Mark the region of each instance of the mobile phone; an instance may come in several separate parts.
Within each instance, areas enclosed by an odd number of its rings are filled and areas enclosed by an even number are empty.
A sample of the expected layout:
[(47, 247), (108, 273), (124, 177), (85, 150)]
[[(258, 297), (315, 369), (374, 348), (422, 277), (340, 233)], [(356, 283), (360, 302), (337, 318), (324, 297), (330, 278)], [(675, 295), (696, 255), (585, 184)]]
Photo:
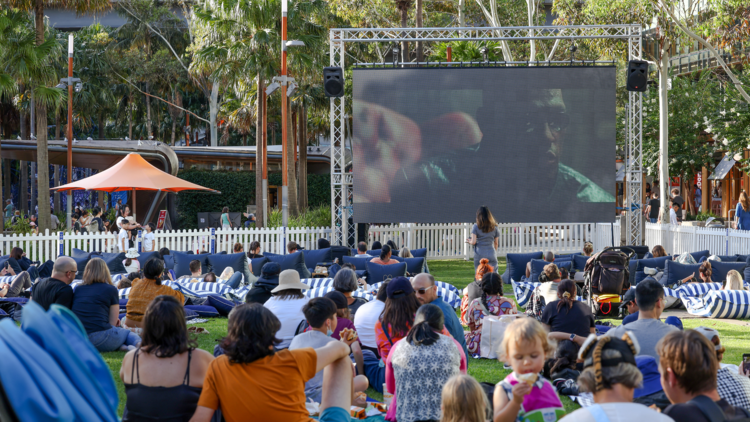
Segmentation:
[(742, 361), (746, 364), (750, 364), (750, 353), (744, 353), (742, 356)]

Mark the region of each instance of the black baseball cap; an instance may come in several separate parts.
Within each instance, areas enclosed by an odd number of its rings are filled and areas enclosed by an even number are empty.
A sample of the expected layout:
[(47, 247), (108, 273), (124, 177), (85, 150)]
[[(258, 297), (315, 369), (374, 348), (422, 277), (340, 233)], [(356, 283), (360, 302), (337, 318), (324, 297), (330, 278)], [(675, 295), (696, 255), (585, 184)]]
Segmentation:
[(626, 308), (628, 304), (629, 303), (635, 301), (635, 289), (631, 288), (623, 295), (623, 298), (621, 303), (619, 307), (622, 308)]

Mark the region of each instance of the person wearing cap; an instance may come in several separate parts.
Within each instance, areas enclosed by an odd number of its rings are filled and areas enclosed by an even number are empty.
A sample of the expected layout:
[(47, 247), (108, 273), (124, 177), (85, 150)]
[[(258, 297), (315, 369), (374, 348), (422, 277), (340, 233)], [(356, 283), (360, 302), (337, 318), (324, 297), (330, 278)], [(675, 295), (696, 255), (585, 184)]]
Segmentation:
[[(657, 346), (662, 387), (672, 404), (662, 412), (679, 422), (712, 422), (716, 420), (725, 421), (750, 417), (750, 412), (742, 408), (733, 406), (725, 399), (720, 396), (717, 387), (717, 374), (720, 367), (715, 346), (705, 335), (695, 330), (675, 331), (666, 335)], [(719, 420), (711, 416), (723, 413)]]
[(254, 283), (252, 288), (250, 289), (245, 298), (245, 303), (256, 303), (265, 304), (272, 296), (272, 290), (279, 286), (279, 275), (281, 271), (279, 263), (269, 262), (263, 265), (259, 279)]
[(434, 277), (428, 273), (419, 273), (412, 281), (412, 285), (416, 293), (416, 296), (420, 304), (434, 304), (440, 308), (444, 315), (444, 325), (451, 335), (461, 347), (465, 356), (470, 356), (466, 343), (463, 327), (453, 307), (444, 301), (442, 297), (438, 295), (437, 288)]
[[(310, 300), (303, 308), (303, 312), (311, 329), (294, 337), (289, 347), (290, 351), (309, 347), (314, 348), (320, 348), (331, 342), (342, 341), (350, 346), (352, 352), (356, 357), (357, 351), (361, 360), (361, 350), (355, 337), (351, 340), (334, 337), (337, 329), (337, 304), (330, 297), (318, 297)], [(305, 383), (305, 394), (308, 401), (321, 402), (323, 379), (323, 371), (321, 370), (312, 378)], [(354, 392), (365, 391), (369, 385), (367, 379), (364, 375), (357, 375), (354, 379)], [(353, 405), (366, 407), (366, 402), (357, 402), (353, 396)], [(357, 366), (358, 372), (363, 370), (363, 366)]]
[[(637, 320), (639, 313), (639, 308), (636, 302), (635, 297), (635, 289), (630, 288), (625, 294), (619, 307), (621, 309), (627, 309), (628, 315), (623, 318), (622, 325), (626, 325)], [(651, 277), (647, 277), (647, 279)]]
[(642, 281), (636, 286), (635, 293), (635, 300), (639, 307), (639, 313), (638, 320), (609, 330), (605, 335), (617, 338), (621, 338), (626, 331), (631, 332), (637, 338), (640, 345), (640, 355), (646, 355), (657, 358), (656, 345), (661, 338), (673, 331), (679, 331), (677, 327), (663, 323), (659, 319), (664, 309), (665, 304), (664, 289), (660, 283), (652, 279), (647, 278)]
[(577, 381), (581, 391), (592, 393), (595, 404), (575, 411), (562, 418), (560, 422), (581, 422), (620, 421), (624, 420), (633, 421), (669, 422), (673, 419), (641, 404), (633, 403), (634, 391), (642, 385), (643, 377), (637, 366), (636, 356), (639, 351), (638, 342), (631, 333), (626, 332), (620, 337), (597, 337), (593, 334), (588, 337), (579, 351), (579, 361), (582, 360), (584, 368)]
[(136, 258), (140, 255), (135, 248), (129, 248), (125, 254), (125, 258), (122, 262), (126, 273), (139, 272), (140, 270), (140, 262)]
[(296, 270), (284, 270), (279, 275), (279, 285), (270, 292), (274, 295), (263, 304), (267, 309), (271, 310), (281, 323), (281, 328), (276, 335), (281, 341), (277, 346), (278, 349), (288, 348), (292, 340), (296, 334), (301, 322), (306, 319), (302, 310), (309, 300), (304, 294), (302, 290), (309, 290), (309, 286), (301, 282), (299, 274)]
[(250, 224), (254, 224), (256, 223), (255, 214), (251, 213), (243, 213), (243, 214), (247, 219), (244, 224), (246, 228), (249, 228)]
[(703, 335), (713, 344), (720, 367), (717, 373), (717, 390), (721, 398), (727, 401), (730, 405), (748, 410), (750, 410), (750, 379), (739, 374), (739, 367), (735, 365), (722, 363), (724, 353), (726, 350), (720, 341), (719, 331), (711, 328), (701, 326), (693, 329)]

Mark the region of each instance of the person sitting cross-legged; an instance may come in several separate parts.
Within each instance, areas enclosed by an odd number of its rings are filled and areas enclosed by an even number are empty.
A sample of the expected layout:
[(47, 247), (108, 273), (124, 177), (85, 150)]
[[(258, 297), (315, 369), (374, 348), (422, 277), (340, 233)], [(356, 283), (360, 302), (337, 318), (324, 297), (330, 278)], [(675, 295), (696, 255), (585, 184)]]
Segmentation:
[(635, 294), (635, 300), (639, 307), (639, 313), (638, 320), (609, 330), (605, 335), (617, 338), (621, 338), (626, 331), (632, 332), (637, 339), (640, 346), (640, 351), (639, 355), (647, 355), (659, 359), (656, 350), (656, 343), (667, 334), (674, 331), (679, 331), (679, 329), (673, 326), (660, 321), (660, 317), (665, 305), (664, 291), (662, 285), (658, 282), (652, 279), (645, 279), (636, 285)]
[[(311, 330), (295, 336), (289, 347), (290, 351), (309, 347), (318, 348), (325, 346), (329, 343), (339, 341), (331, 336), (337, 325), (337, 306), (331, 299), (324, 297), (312, 299), (302, 308)], [(323, 371), (319, 371), (314, 377), (305, 383), (305, 394), (308, 400), (320, 403), (322, 394)], [(366, 391), (368, 385), (368, 381), (365, 375), (357, 375), (354, 379), (354, 392)], [(362, 353), (355, 336), (340, 339), (353, 350), (358, 349), (360, 354)], [(366, 407), (366, 402), (353, 399), (353, 404), (362, 407)], [(359, 371), (364, 374), (364, 367)]]
[[(702, 334), (695, 330), (676, 331), (667, 334), (661, 339), (657, 347), (662, 386), (672, 405), (668, 406), (662, 413), (680, 422), (710, 422), (716, 420), (726, 421), (750, 417), (750, 412), (742, 408), (733, 406), (720, 396), (717, 387), (717, 374), (720, 367), (714, 345)], [(709, 414), (722, 413), (723, 419), (716, 419)]]
[(195, 412), (202, 389), (205, 388), (205, 377), (209, 365), (214, 359), (211, 354), (199, 348), (188, 336), (183, 305), (175, 297), (163, 295), (155, 298), (148, 306), (143, 319), (142, 343), (138, 349), (128, 352), (123, 359), (119, 375), (125, 386), (126, 401), (122, 422), (144, 421), (188, 421)]
[(323, 371), (321, 414), (318, 420), (322, 422), (351, 422), (350, 411), (353, 387), (352, 363), (349, 357), (349, 348), (343, 341), (331, 342), (322, 347), (276, 351), (274, 346), (280, 342), (275, 336), (281, 327), (281, 321), (270, 311), (258, 303), (238, 305), (229, 314), (227, 336), (220, 342), (225, 354), (212, 361), (207, 372), (197, 409), (190, 422), (208, 422), (216, 410), (220, 409), (226, 422), (245, 421), (310, 421), (309, 412), (305, 405), (305, 383), (314, 377), (318, 372)]

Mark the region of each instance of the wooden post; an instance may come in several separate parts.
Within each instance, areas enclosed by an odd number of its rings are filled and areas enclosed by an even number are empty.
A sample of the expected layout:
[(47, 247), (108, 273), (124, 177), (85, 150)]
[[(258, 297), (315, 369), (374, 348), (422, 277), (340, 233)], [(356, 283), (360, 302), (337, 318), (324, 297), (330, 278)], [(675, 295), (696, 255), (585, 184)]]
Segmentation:
[(701, 202), (701, 206), (702, 212), (711, 212), (711, 203), (712, 199), (711, 194), (711, 185), (708, 179), (709, 175), (709, 170), (704, 166), (701, 171), (701, 181), (702, 179), (701, 187), (702, 195)]
[(29, 188), (28, 181), (29, 183), (28, 174), (28, 161), (21, 161), (20, 170), (20, 188), (21, 186), (19, 197), (19, 208), (24, 216), (28, 211), (29, 204), (28, 203), (28, 186)]

